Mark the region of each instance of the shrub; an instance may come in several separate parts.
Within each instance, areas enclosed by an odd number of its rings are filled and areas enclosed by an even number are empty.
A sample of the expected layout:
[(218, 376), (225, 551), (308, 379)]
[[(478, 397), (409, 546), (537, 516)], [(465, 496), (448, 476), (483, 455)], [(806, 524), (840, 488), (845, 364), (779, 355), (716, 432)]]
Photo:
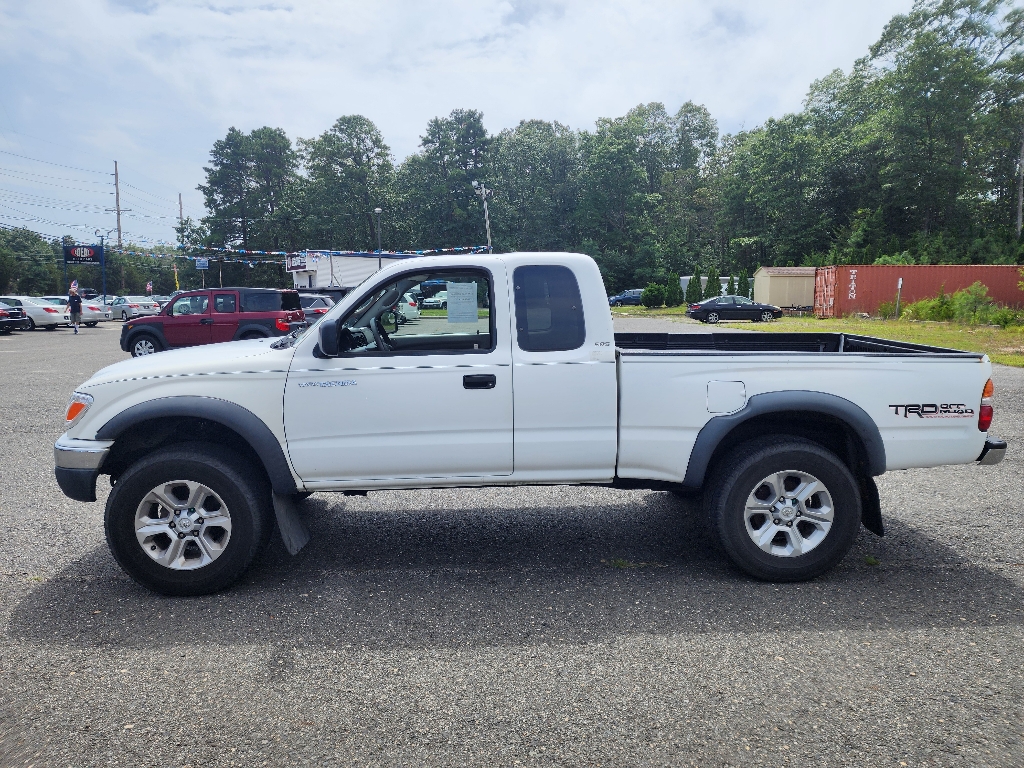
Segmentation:
[(878, 316), (882, 319), (891, 319), (895, 317), (895, 302), (882, 302), (878, 308)]
[(699, 267), (695, 266), (693, 271), (693, 275), (687, 285), (684, 298), (687, 305), (698, 303), (703, 299), (701, 280), (701, 276)]
[(704, 289), (703, 296), (704, 299), (714, 298), (722, 295), (722, 288), (718, 271), (713, 265), (708, 272), (707, 283)]
[(744, 269), (740, 271), (737, 286), (737, 294), (745, 297), (750, 298), (750, 285), (746, 270)]
[(683, 303), (684, 298), (680, 283), (679, 275), (670, 273), (667, 278), (667, 282), (664, 293), (664, 304), (668, 307), (676, 307)]
[(660, 307), (664, 304), (665, 294), (665, 290), (663, 286), (651, 282), (643, 291), (641, 297), (641, 302), (643, 306), (650, 308)]

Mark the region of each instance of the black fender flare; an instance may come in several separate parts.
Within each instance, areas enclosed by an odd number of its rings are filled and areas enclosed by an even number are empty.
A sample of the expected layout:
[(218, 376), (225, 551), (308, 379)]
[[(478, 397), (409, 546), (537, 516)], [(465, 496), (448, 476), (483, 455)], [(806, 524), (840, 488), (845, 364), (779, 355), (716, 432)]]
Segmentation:
[[(139, 335), (143, 334), (147, 334), (155, 337), (164, 350), (172, 348), (163, 333), (163, 329), (162, 324), (141, 324), (130, 329), (124, 337), (123, 347), (123, 351), (130, 352), (131, 346)], [(128, 320), (129, 324), (133, 321)]]
[(733, 429), (752, 418), (777, 412), (796, 411), (804, 413), (818, 413), (837, 418), (849, 426), (860, 440), (866, 453), (868, 471), (871, 476), (878, 476), (886, 472), (886, 456), (884, 443), (877, 425), (867, 412), (856, 404), (844, 398), (826, 393), (810, 391), (783, 391), (758, 394), (750, 397), (745, 407), (735, 413), (713, 417), (699, 432), (691, 453), (682, 485), (696, 488), (702, 485), (712, 456), (719, 445)]
[(266, 338), (272, 337), (273, 333), (268, 329), (267, 325), (256, 321), (251, 321), (247, 323), (240, 323), (238, 328), (233, 336), (233, 340), (240, 340), (246, 333), (255, 332)]
[(116, 440), (118, 436), (134, 425), (161, 418), (176, 417), (200, 418), (221, 424), (239, 434), (259, 456), (270, 480), (275, 493), (287, 495), (299, 492), (281, 445), (275, 435), (263, 421), (249, 410), (235, 403), (216, 398), (199, 396), (175, 396), (152, 400), (132, 406), (113, 417), (100, 428), (96, 435), (96, 440)]

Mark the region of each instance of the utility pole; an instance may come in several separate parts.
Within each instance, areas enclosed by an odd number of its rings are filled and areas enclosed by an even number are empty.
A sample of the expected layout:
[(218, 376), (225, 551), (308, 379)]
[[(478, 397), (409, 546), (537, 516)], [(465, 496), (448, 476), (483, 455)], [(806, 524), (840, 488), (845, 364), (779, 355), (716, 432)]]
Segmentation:
[(483, 202), (487, 240), (488, 254), (493, 252), (492, 246), (488, 207), (487, 202), (487, 197), (493, 194), (493, 190), (488, 190), (485, 185), (477, 181), (473, 181), (472, 186), (476, 194), (480, 196)]
[(183, 225), (183, 210), (182, 199), (182, 195), (179, 191), (179, 225)]
[(116, 219), (118, 239), (117, 242), (119, 250), (122, 246), (121, 213), (119, 198), (119, 187), (118, 164), (116, 160), (114, 162), (115, 194), (115, 199)]

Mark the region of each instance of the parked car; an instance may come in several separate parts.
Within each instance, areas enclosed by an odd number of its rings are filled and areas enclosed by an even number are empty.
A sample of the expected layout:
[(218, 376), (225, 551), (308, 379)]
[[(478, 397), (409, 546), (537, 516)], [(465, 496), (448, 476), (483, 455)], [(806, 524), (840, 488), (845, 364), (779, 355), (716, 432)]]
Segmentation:
[(299, 296), (301, 306), (307, 318), (311, 320), (315, 320), (321, 315), (326, 314), (335, 303), (333, 299), (329, 296), (321, 294), (300, 293)]
[(416, 298), (410, 291), (403, 295), (401, 301), (394, 307), (398, 320), (399, 324), (404, 324), (412, 320), (418, 320), (420, 316), (419, 306)]
[(422, 309), (447, 309), (447, 290), (442, 290), (429, 297), (422, 299)]
[(226, 288), (182, 292), (157, 315), (128, 321), (122, 328), (120, 343), (122, 349), (137, 357), (172, 348), (202, 345), (244, 339), (255, 339), (286, 335), (305, 319), (298, 293), (294, 290), (243, 288)]
[(771, 305), (754, 302), (743, 296), (726, 295), (707, 299), (699, 303), (689, 305), (685, 315), (706, 323), (715, 324), (721, 321), (738, 320), (749, 320), (753, 322), (769, 322), (783, 316), (781, 308)]
[(158, 295), (154, 295), (150, 298), (159, 305), (161, 309), (164, 307), (171, 297), (167, 296)]
[(13, 306), (21, 307), (25, 314), (23, 325), (26, 330), (32, 330), (36, 328), (43, 328), (53, 331), (60, 325), (66, 324), (70, 321), (70, 317), (66, 309), (44, 300), (26, 296), (0, 296), (0, 302)]
[[(88, 327), (94, 327), (101, 321), (110, 321), (113, 316), (111, 308), (104, 305), (97, 299), (87, 300), (83, 298), (82, 309), (82, 324)], [(69, 316), (65, 322), (70, 322), (70, 311), (67, 297), (57, 296), (46, 296), (42, 299), (62, 308), (63, 312)]]
[(149, 297), (141, 296), (128, 296), (124, 297), (117, 297), (111, 305), (111, 309), (115, 316), (126, 322), (131, 319), (159, 314), (161, 310), (160, 305)]
[[(292, 554), (310, 538), (295, 501), (309, 492), (580, 483), (703, 493), (704, 525), (738, 567), (760, 580), (791, 582), (815, 578), (840, 563), (864, 528), (881, 536), (883, 521), (875, 477), (891, 470), (1000, 462), (1008, 444), (988, 432), (993, 415), (992, 365), (986, 355), (842, 333), (614, 333), (600, 271), (591, 258), (577, 254), (510, 253), (401, 260), (375, 274), (309, 330), (268, 343), (250, 342), (122, 361), (99, 371), (77, 388), (66, 407), (66, 431), (55, 443), (56, 479), (64, 493), (76, 501), (95, 502), (99, 473), (113, 477), (103, 517), (107, 541), (117, 562), (135, 581), (162, 593), (191, 596), (226, 588), (243, 574), (276, 524)], [(424, 276), (451, 283), (473, 281), (482, 289), (477, 306), (493, 308), (470, 330), (463, 324), (420, 324), (415, 333), (399, 332), (392, 308)], [(985, 489), (986, 476), (964, 469), (940, 471), (945, 485)], [(903, 509), (901, 527), (932, 513)], [(173, 318), (159, 317), (126, 324), (150, 325)], [(817, 586), (837, 596), (835, 580)], [(209, 305), (228, 291), (212, 290)]]
[(26, 315), (23, 309), (19, 307), (13, 306), (0, 302), (0, 334), (7, 334), (15, 330), (24, 330)]
[(640, 305), (640, 299), (644, 289), (629, 289), (608, 298), (609, 306), (614, 307), (628, 305)]

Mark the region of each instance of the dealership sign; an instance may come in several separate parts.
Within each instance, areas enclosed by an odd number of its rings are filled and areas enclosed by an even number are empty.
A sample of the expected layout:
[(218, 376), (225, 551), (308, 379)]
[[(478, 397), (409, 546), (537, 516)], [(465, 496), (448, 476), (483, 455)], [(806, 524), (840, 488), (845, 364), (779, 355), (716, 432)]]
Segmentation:
[(291, 254), (286, 257), (286, 271), (306, 271), (306, 254)]
[(76, 245), (74, 246), (63, 246), (63, 253), (65, 264), (78, 265), (101, 265), (103, 262), (103, 246), (92, 246)]
[(204, 258), (195, 258), (195, 268), (198, 270), (209, 270), (209, 260)]

